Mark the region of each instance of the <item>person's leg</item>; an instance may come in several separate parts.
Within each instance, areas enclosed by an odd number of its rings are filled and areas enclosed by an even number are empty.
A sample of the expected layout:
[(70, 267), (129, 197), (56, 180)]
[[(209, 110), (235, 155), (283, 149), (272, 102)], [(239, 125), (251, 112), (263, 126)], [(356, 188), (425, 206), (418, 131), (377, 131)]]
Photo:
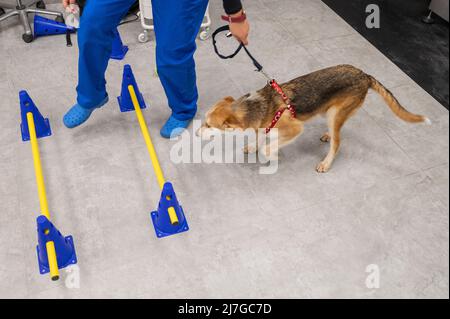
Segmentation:
[(197, 91), (194, 55), (196, 48), (196, 38), (206, 11), (208, 0), (153, 0), (153, 13), (156, 41), (156, 56), (157, 68), (159, 76), (167, 97), (169, 106), (172, 110), (172, 116), (160, 132), (164, 137), (168, 137), (178, 129), (186, 128), (195, 115), (197, 109), (198, 91)]
[(135, 0), (88, 0), (81, 17), (80, 26), (78, 32), (79, 62), (78, 66), (79, 70), (77, 92), (77, 104), (65, 115), (64, 120), (65, 125), (70, 128), (78, 126), (88, 119), (93, 110), (102, 106), (107, 102), (108, 98), (106, 91), (106, 87), (105, 72), (110, 58), (114, 36), (114, 31), (117, 26)]

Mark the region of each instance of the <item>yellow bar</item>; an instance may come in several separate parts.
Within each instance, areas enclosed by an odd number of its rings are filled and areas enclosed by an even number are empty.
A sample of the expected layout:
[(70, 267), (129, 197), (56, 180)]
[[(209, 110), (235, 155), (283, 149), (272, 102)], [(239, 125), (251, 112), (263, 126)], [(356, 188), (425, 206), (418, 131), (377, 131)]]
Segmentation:
[(50, 220), (50, 216), (49, 212), (45, 186), (44, 181), (39, 153), (39, 149), (34, 121), (33, 115), (30, 111), (27, 115), (27, 120), (28, 124), (33, 157), (37, 184), (39, 200), (40, 204), (41, 212), (46, 218)]
[(172, 225), (177, 225), (179, 223), (174, 207), (169, 207), (168, 210), (169, 217)]
[(141, 129), (153, 166), (161, 191), (165, 183), (165, 179), (155, 150), (148, 130), (147, 125), (143, 116), (137, 97), (133, 86), (129, 84), (128, 88), (135, 110)]
[(56, 255), (55, 246), (53, 241), (50, 241), (46, 243), (46, 247), (48, 256), (48, 259), (50, 271), (50, 275), (52, 280), (55, 281), (59, 279), (59, 274), (57, 260)]
[[(129, 85), (128, 88), (133, 104), (138, 121), (146, 144), (158, 182), (160, 189), (162, 190), (165, 183), (165, 179), (155, 150), (149, 133), (148, 128), (140, 107), (133, 85)], [(169, 217), (172, 225), (176, 225), (179, 222), (175, 211), (173, 207), (170, 207), (168, 210)]]
[[(40, 157), (35, 125), (33, 115), (30, 111), (27, 114), (27, 121), (28, 125), (34, 165), (39, 198), (41, 213), (50, 221), (50, 215), (48, 207), (48, 203), (46, 193)], [(59, 272), (57, 262), (55, 247), (53, 242), (47, 242), (46, 246), (49, 266), (52, 280), (59, 280)], [(46, 234), (49, 232), (47, 230)]]

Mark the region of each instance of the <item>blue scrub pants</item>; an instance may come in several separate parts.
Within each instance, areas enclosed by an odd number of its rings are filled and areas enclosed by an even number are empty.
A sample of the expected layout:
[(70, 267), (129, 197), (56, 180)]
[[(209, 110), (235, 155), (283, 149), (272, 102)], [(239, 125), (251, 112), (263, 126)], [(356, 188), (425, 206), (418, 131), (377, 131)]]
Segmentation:
[[(195, 41), (205, 14), (208, 0), (152, 0), (156, 43), (156, 60), (158, 73), (174, 117), (179, 120), (188, 120), (194, 118), (197, 108), (198, 93), (197, 89), (194, 56), (196, 45)], [(81, 19), (78, 35), (79, 55), (79, 80), (77, 88), (78, 97), (77, 101), (79, 105), (85, 108), (92, 108), (100, 104), (107, 97), (105, 73), (112, 50), (113, 32), (127, 12), (135, 0), (88, 0)]]

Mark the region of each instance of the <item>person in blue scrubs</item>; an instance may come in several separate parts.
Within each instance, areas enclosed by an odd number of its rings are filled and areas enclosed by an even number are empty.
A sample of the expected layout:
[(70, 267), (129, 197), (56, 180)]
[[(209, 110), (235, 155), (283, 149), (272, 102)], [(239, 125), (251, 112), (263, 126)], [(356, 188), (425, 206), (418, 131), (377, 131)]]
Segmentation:
[[(172, 114), (161, 129), (161, 135), (167, 138), (178, 135), (187, 127), (195, 115), (197, 110), (198, 93), (197, 89), (194, 56), (196, 45), (195, 41), (206, 11), (208, 0), (152, 0), (156, 46), (156, 60), (159, 77), (166, 94)], [(69, 128), (77, 127), (86, 121), (93, 111), (108, 103), (108, 96), (106, 89), (105, 73), (111, 53), (115, 30), (130, 8), (137, 1), (133, 0), (88, 0), (83, 12), (78, 33), (79, 59), (79, 74), (77, 90), (77, 102), (65, 115), (63, 119), (64, 124)], [(231, 32), (239, 42), (246, 44), (249, 31), (249, 26), (240, 0), (223, 0), (225, 10), (229, 18)], [(76, 3), (76, 0), (62, 0), (65, 7), (72, 3)]]

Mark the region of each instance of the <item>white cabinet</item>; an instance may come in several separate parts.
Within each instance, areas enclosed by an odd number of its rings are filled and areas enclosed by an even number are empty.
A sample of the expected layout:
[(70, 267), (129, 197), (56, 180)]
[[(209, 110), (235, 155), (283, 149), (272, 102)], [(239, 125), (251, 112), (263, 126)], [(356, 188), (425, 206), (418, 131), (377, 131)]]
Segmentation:
[(449, 0), (432, 0), (431, 4), (430, 5), (430, 10), (437, 14), (447, 21), (449, 21)]

